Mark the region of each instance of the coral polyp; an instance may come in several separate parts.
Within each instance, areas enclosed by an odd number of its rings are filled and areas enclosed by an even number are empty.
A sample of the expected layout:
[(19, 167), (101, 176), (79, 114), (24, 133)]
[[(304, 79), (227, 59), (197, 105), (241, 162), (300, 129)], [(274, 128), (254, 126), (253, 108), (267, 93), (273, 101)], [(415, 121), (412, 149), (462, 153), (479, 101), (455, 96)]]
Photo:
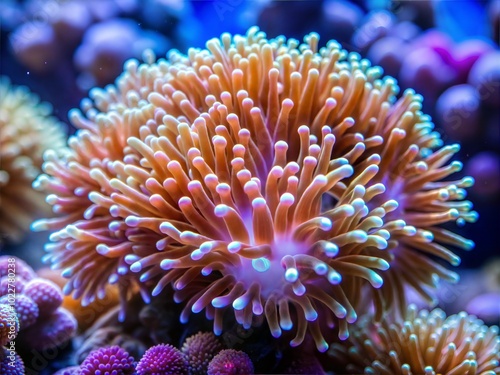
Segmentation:
[(319, 50), (317, 33), (308, 35), (303, 44), (280, 37), (269, 41), (254, 27), (244, 36), (225, 35), (207, 42), (207, 49), (190, 49), (186, 56), (174, 51), (156, 63), (150, 54), (144, 65), (131, 60), (114, 87), (92, 93), (95, 103), (84, 102), (85, 115), (73, 114), (72, 123), (81, 129), (69, 142), (72, 153), (64, 159), (48, 153), (44, 174), (34, 184), (47, 193), (59, 218), (38, 221), (33, 228), (53, 230), (45, 259), (69, 278), (65, 291), (86, 303), (103, 296), (106, 282), (122, 284), (124, 301), (129, 281), (145, 283), (142, 290), (156, 296), (167, 286), (174, 286), (174, 299), (185, 304), (180, 321), (187, 322), (190, 314), (204, 311), (207, 318), (214, 320), (214, 333), (222, 334), (224, 311), (232, 309), (238, 322), (248, 329), (256, 316), (264, 316), (273, 337), (280, 337), (284, 331), (294, 331), (291, 346), (298, 346), (309, 333), (320, 351), (328, 349), (324, 327), (335, 327), (341, 339), (348, 338), (348, 323), (354, 323), (362, 297), (369, 294), (378, 318), (392, 307), (403, 309), (406, 283), (431, 300), (430, 288), (435, 287), (436, 277), (454, 281), (455, 274), (445, 269), (434, 257), (456, 264), (460, 259), (443, 245), (471, 248), (473, 243), (437, 226), (448, 221), (463, 223), (477, 219), (469, 201), (461, 202), (473, 180), (440, 181), (461, 168), (459, 161), (446, 165), (459, 146), (444, 146), (429, 117), (421, 113), (421, 97), (409, 89), (397, 100), (398, 88), (393, 78), (381, 78), (381, 70), (331, 41)]
[(500, 359), (500, 340), (498, 326), (487, 327), (477, 318), (464, 312), (447, 317), (441, 309), (417, 311), (415, 305), (409, 305), (405, 318), (392, 322), (385, 321), (380, 327), (374, 328), (365, 322), (356, 327), (348, 341), (341, 344), (334, 344), (330, 350), (331, 355), (341, 367), (340, 372), (372, 374), (463, 374), (474, 374), (489, 375), (498, 374)]

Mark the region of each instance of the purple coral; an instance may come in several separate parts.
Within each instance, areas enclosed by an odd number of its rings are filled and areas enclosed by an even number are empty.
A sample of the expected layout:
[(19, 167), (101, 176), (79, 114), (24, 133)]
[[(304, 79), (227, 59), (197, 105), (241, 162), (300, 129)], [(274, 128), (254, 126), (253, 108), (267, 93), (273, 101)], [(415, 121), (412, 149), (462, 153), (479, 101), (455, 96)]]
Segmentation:
[(0, 346), (0, 374), (5, 375), (16, 375), (25, 374), (25, 369), (24, 364), (20, 356), (16, 353)]
[(232, 349), (226, 349), (218, 353), (210, 362), (208, 368), (207, 375), (226, 375), (249, 374), (254, 374), (254, 368), (252, 362), (246, 353)]
[(34, 271), (27, 263), (20, 259), (16, 257), (10, 256), (0, 256), (0, 277), (8, 276), (11, 273), (15, 273), (16, 279), (20, 278), (25, 281), (29, 281), (37, 277), (36, 273)]
[(224, 348), (216, 336), (211, 332), (198, 332), (198, 333), (187, 338), (182, 347), (181, 350), (186, 356), (188, 363), (190, 375), (205, 375), (207, 372), (208, 366), (213, 357), (219, 353)]
[(38, 306), (40, 310), (40, 315), (45, 317), (48, 316), (56, 310), (62, 303), (63, 297), (61, 289), (54, 283), (48, 280), (37, 278), (27, 283), (24, 289), (24, 294), (32, 299)]
[[(68, 341), (75, 333), (77, 328), (77, 324), (76, 320), (70, 312), (63, 308), (59, 308), (50, 316), (44, 319), (40, 319), (33, 325), (25, 330), (22, 331), (19, 337), (20, 341), (28, 347), (37, 350), (44, 350), (59, 346)], [(32, 339), (36, 337), (36, 341)]]
[(112, 346), (110, 347), (102, 348), (92, 351), (83, 362), (80, 366), (81, 371), (79, 375), (121, 375), (134, 374), (134, 358), (127, 352), (118, 346)]
[[(21, 329), (27, 328), (35, 323), (38, 318), (39, 314), (39, 308), (37, 304), (29, 297), (23, 294), (17, 294), (13, 306), (19, 320), (19, 324)], [(2, 296), (0, 299), (0, 304), (8, 304), (8, 296)]]
[(8, 342), (13, 340), (17, 335), (19, 331), (19, 322), (14, 310), (11, 305), (5, 304), (0, 304), (0, 346), (5, 346)]
[(80, 375), (81, 373), (81, 371), (80, 366), (69, 366), (71, 367), (64, 368), (60, 370), (53, 374), (54, 375)]
[(21, 293), (23, 290), (26, 283), (27, 282), (23, 279), (18, 277), (16, 277), (14, 281), (13, 279), (6, 276), (0, 278), (0, 296), (3, 296), (8, 294), (14, 291), (17, 293)]
[(138, 375), (188, 375), (188, 366), (186, 358), (184, 354), (172, 345), (166, 344), (161, 344), (149, 348), (139, 362), (136, 369)]

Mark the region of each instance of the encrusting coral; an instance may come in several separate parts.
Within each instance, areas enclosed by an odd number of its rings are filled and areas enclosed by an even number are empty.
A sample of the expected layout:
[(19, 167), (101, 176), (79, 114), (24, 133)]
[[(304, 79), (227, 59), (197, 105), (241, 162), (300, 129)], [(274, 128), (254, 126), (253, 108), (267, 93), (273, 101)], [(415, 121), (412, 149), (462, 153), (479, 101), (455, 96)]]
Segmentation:
[(461, 224), (477, 220), (470, 202), (463, 200), (472, 178), (441, 181), (462, 168), (459, 161), (448, 162), (459, 150), (458, 145), (444, 146), (429, 117), (421, 113), (421, 97), (409, 89), (397, 100), (398, 87), (392, 78), (380, 78), (381, 70), (331, 41), (318, 50), (318, 34), (308, 34), (303, 44), (280, 37), (269, 41), (254, 27), (244, 36), (223, 35), (207, 42), (207, 49), (189, 49), (187, 56), (172, 51), (166, 61), (147, 54), (144, 65), (130, 60), (114, 86), (90, 92), (93, 99), (82, 102), (83, 114), (74, 110), (70, 120), (79, 130), (68, 142), (71, 152), (63, 157), (47, 152), (43, 173), (33, 185), (46, 193), (58, 217), (35, 222), (33, 229), (52, 231), (45, 260), (69, 279), (64, 289), (86, 304), (104, 296), (106, 283), (118, 283), (125, 305), (130, 283), (139, 284), (146, 301), (171, 284), (175, 301), (184, 303), (181, 322), (204, 310), (207, 318), (214, 320), (214, 333), (221, 334), (224, 310), (232, 309), (238, 322), (249, 329), (255, 316), (264, 315), (274, 338), (291, 329), (295, 335), (290, 344), (297, 347), (309, 333), (320, 351), (329, 349), (325, 337), (334, 326), (341, 339), (348, 338), (348, 324), (357, 320), (357, 310), (368, 301), (373, 303), (378, 321), (390, 308), (405, 309), (405, 285), (411, 286), (430, 301), (438, 278), (456, 282), (457, 276), (435, 259), (439, 258), (456, 266), (460, 260), (447, 246), (470, 249), (474, 243), (438, 226), (451, 220)]
[(340, 367), (339, 372), (389, 375), (402, 375), (417, 374), (434, 375), (438, 374), (449, 375), (494, 375), (500, 373), (500, 340), (498, 326), (487, 327), (477, 318), (464, 312), (447, 317), (441, 309), (416, 311), (416, 305), (410, 305), (405, 318), (394, 322), (383, 321), (380, 327), (371, 327), (369, 322), (359, 323), (352, 331), (352, 335), (346, 342), (332, 345), (329, 353)]
[(4, 239), (14, 242), (20, 241), (23, 234), (28, 230), (33, 219), (47, 215), (50, 211), (50, 207), (44, 202), (45, 196), (32, 188), (32, 182), (41, 173), (42, 155), (48, 149), (64, 149), (66, 138), (64, 128), (55, 118), (51, 117), (51, 107), (46, 103), (40, 103), (38, 97), (30, 92), (24, 87), (13, 86), (6, 77), (0, 77), (0, 206), (0, 242)]

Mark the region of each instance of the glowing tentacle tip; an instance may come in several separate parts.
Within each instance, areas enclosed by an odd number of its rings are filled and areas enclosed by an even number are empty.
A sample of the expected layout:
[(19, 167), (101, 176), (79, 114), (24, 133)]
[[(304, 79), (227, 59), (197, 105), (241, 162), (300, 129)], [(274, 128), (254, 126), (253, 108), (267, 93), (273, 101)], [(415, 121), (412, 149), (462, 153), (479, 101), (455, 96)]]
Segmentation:
[(140, 262), (136, 262), (134, 263), (130, 266), (130, 270), (135, 273), (140, 272), (142, 270), (142, 266)]
[(295, 268), (290, 268), (286, 270), (285, 275), (285, 280), (289, 282), (294, 282), (298, 280), (299, 274), (297, 269)]
[(338, 246), (333, 243), (329, 242), (324, 246), (325, 255), (326, 255), (331, 258), (336, 256), (338, 254), (339, 250)]
[(175, 264), (175, 261), (171, 259), (165, 259), (161, 261), (160, 266), (163, 270), (169, 270), (173, 268)]
[(96, 250), (98, 254), (105, 256), (110, 252), (110, 248), (106, 245), (102, 244), (100, 244), (96, 246)]
[(271, 265), (270, 261), (268, 259), (261, 257), (262, 258), (253, 259), (252, 261), (252, 265), (255, 270), (259, 272), (266, 272), (264, 271), (270, 270), (269, 269)]
[(337, 285), (338, 284), (342, 281), (342, 277), (338, 272), (334, 271), (330, 271), (328, 274), (327, 278), (329, 282), (333, 285)]
[(233, 241), (227, 245), (227, 248), (230, 253), (237, 253), (242, 247), (242, 243), (238, 241)]
[(324, 231), (327, 231), (331, 229), (333, 224), (331, 220), (327, 218), (321, 218), (320, 223), (320, 229)]

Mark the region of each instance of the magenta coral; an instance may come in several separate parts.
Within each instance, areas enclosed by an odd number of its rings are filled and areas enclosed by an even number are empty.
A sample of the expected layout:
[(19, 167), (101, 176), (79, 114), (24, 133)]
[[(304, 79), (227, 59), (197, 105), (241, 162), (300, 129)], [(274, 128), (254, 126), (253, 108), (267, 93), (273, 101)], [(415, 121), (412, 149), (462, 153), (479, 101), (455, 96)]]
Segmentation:
[(208, 365), (214, 356), (220, 352), (223, 348), (223, 346), (215, 335), (211, 332), (198, 332), (198, 333), (187, 338), (184, 343), (181, 349), (182, 353), (184, 353), (188, 361), (189, 373), (191, 375), (206, 375)]
[(191, 313), (203, 312), (214, 321), (214, 333), (221, 334), (224, 310), (232, 309), (238, 322), (249, 329), (255, 316), (264, 315), (274, 338), (293, 329), (292, 346), (300, 345), (309, 333), (320, 351), (329, 348), (325, 336), (333, 326), (343, 340), (348, 337), (348, 323), (355, 322), (362, 296), (369, 295), (379, 319), (391, 308), (404, 309), (406, 284), (431, 300), (436, 277), (456, 282), (457, 276), (436, 261), (438, 257), (456, 266), (460, 258), (445, 246), (471, 249), (474, 243), (438, 226), (452, 220), (459, 224), (476, 221), (477, 215), (465, 198), (465, 190), (474, 180), (440, 181), (461, 169), (461, 162), (447, 163), (459, 149), (458, 145), (444, 146), (429, 117), (421, 113), (421, 97), (409, 89), (397, 100), (398, 87), (392, 78), (380, 78), (381, 70), (331, 41), (319, 50), (317, 34), (308, 35), (303, 44), (283, 38), (269, 40), (254, 27), (244, 36), (225, 35), (207, 42), (207, 50), (191, 49), (187, 56), (172, 52), (168, 59), (142, 64), (130, 60), (116, 87), (92, 91), (94, 102), (84, 102), (85, 116), (75, 111), (70, 118), (80, 130), (69, 142), (73, 153), (65, 159), (48, 153), (44, 172), (34, 185), (48, 193), (58, 217), (34, 223), (34, 230), (53, 230), (46, 258), (69, 279), (64, 291), (82, 297), (85, 304), (103, 295), (106, 282), (127, 284), (135, 280), (154, 283), (153, 297), (169, 284), (175, 289), (174, 299), (185, 304), (180, 320), (186, 323)]
[(246, 353), (232, 349), (225, 349), (220, 352), (210, 361), (207, 372), (207, 375), (234, 375), (241, 374), (246, 375), (254, 373), (254, 368), (252, 362)]
[[(23, 294), (16, 294), (14, 304), (12, 305), (18, 317), (21, 330), (24, 329), (34, 324), (39, 316), (39, 308), (37, 304), (30, 298)], [(8, 296), (0, 297), (0, 304), (7, 304), (9, 300)]]
[(81, 371), (79, 375), (121, 375), (134, 374), (134, 358), (131, 356), (124, 350), (118, 346), (110, 346), (112, 347), (102, 348), (92, 351), (83, 362), (80, 366)]
[(0, 304), (0, 347), (5, 345), (9, 342), (14, 340), (17, 335), (19, 331), (19, 321), (17, 317), (16, 313), (12, 306), (8, 304)]
[[(44, 319), (39, 319), (36, 323), (21, 332), (19, 339), (26, 347), (38, 350), (44, 350), (62, 345), (72, 338), (76, 332), (77, 326), (76, 320), (70, 312), (62, 308), (60, 308)], [(36, 341), (32, 339), (36, 337)]]
[(21, 358), (18, 354), (7, 349), (3, 347), (0, 347), (0, 374), (5, 375), (21, 375), (25, 374), (25, 368), (24, 363)]
[(27, 283), (24, 288), (23, 294), (32, 299), (38, 306), (40, 311), (40, 315), (44, 317), (48, 316), (54, 312), (62, 304), (63, 298), (62, 292), (59, 286), (49, 280), (38, 278), (36, 278)]
[(138, 375), (188, 375), (188, 364), (185, 355), (176, 348), (169, 344), (159, 344), (148, 349), (138, 363), (136, 369)]

